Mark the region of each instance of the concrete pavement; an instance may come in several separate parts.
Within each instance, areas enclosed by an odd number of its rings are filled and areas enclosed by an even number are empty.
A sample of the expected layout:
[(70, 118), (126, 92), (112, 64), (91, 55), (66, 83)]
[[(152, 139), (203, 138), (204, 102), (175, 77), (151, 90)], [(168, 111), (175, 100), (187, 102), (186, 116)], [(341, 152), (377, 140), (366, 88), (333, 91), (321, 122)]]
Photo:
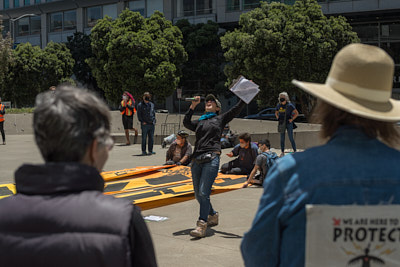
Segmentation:
[[(143, 211), (143, 215), (155, 215), (168, 217), (168, 220), (161, 222), (147, 222), (153, 240), (159, 266), (243, 266), (240, 250), (240, 245), (244, 232), (248, 230), (254, 217), (263, 188), (249, 188), (212, 195), (211, 199), (215, 209), (220, 212), (220, 224), (207, 230), (207, 238), (199, 239), (193, 239), (188, 232), (193, 229), (198, 216), (199, 206), (196, 201), (192, 200), (158, 208)], [(7, 146), (0, 145), (0, 183), (12, 183), (14, 171), (21, 165), (25, 163), (32, 163), (37, 164), (44, 163), (36, 146), (32, 135), (7, 135)], [(104, 169), (107, 171), (134, 167), (139, 166), (156, 165), (164, 163), (166, 149), (162, 149), (160, 145), (154, 145), (155, 156), (137, 156), (142, 152), (139, 144), (128, 146), (123, 146), (116, 144), (109, 157)], [(221, 165), (231, 159), (225, 155), (231, 149), (225, 149), (221, 158)]]

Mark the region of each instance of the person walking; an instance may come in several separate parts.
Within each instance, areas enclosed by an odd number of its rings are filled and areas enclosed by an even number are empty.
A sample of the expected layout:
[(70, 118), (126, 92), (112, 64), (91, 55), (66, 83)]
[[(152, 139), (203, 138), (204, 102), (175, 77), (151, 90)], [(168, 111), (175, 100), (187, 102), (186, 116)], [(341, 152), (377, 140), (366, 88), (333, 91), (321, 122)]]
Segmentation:
[(125, 91), (122, 96), (122, 99), (119, 108), (120, 112), (122, 116), (122, 121), (125, 133), (126, 141), (126, 145), (130, 145), (129, 132), (129, 130), (134, 130), (135, 134), (135, 136), (138, 136), (138, 131), (133, 126), (133, 117), (136, 111), (135, 106), (135, 100), (131, 94), (129, 92)]
[[(325, 84), (321, 84), (292, 80), (293, 84), (316, 97), (318, 101), (317, 106), (313, 113), (317, 118), (315, 122), (321, 123), (321, 136), (328, 143), (307, 150), (302, 153), (295, 153), (281, 158), (270, 170), (264, 184), (264, 192), (251, 228), (244, 236), (241, 246), (242, 255), (246, 266), (322, 266), (306, 262), (313, 251), (324, 252), (338, 256), (343, 255), (340, 259), (333, 258), (328, 263), (328, 257), (320, 255), (326, 266), (337, 266), (345, 264), (346, 258), (342, 250), (345, 244), (339, 242), (335, 253), (331, 248), (335, 242), (323, 235), (333, 235), (322, 228), (313, 228), (313, 236), (322, 236), (323, 242), (306, 247), (307, 227), (307, 218), (311, 213), (305, 206), (330, 205), (337, 208), (352, 206), (358, 208), (368, 208), (364, 205), (382, 207), (400, 204), (400, 152), (392, 147), (400, 141), (399, 133), (394, 122), (400, 121), (400, 102), (391, 98), (394, 68), (393, 59), (382, 49), (375, 46), (360, 44), (350, 44), (341, 49), (335, 57)], [(354, 216), (363, 217), (363, 210)], [(350, 236), (349, 245), (355, 245)], [(336, 210), (339, 217), (342, 211)], [(340, 220), (333, 223), (337, 226)], [(388, 262), (399, 262), (388, 259)], [(327, 219), (331, 224), (332, 218)]]
[(299, 114), (297, 110), (294, 105), (290, 102), (289, 95), (285, 92), (281, 92), (278, 98), (279, 102), (276, 108), (275, 115), (278, 120), (278, 130), (280, 134), (281, 155), (279, 156), (282, 157), (286, 154), (284, 153), (285, 145), (285, 133), (287, 129), (289, 139), (291, 143), (294, 152), (296, 152), (296, 144), (293, 135), (294, 120), (296, 119)]
[(99, 172), (103, 169), (113, 145), (110, 129), (110, 113), (106, 103), (88, 91), (72, 87), (58, 87), (55, 93), (51, 92), (41, 93), (36, 99), (36, 106), (33, 117), (34, 138), (45, 163), (38, 165), (23, 164), (15, 173), (16, 194), (0, 200), (0, 246), (2, 266), (30, 266), (35, 267), (66, 266), (157, 266), (152, 240), (139, 208), (130, 201), (103, 195), (104, 181)]
[[(155, 112), (154, 103), (151, 102), (151, 94), (148, 92), (144, 92), (142, 101), (138, 105), (137, 111), (138, 119), (141, 123), (142, 137), (142, 155), (151, 155), (156, 153), (153, 150), (154, 137), (154, 133), (156, 120)], [(146, 153), (146, 148), (147, 138), (148, 140), (148, 153)]]
[(1, 97), (0, 99), (0, 130), (2, 137), (3, 145), (6, 145), (5, 135), (4, 126), (5, 119), (4, 116), (6, 112), (5, 111), (5, 106), (1, 101)]
[(184, 118), (183, 123), (186, 128), (195, 132), (196, 139), (191, 170), (195, 197), (200, 205), (199, 217), (196, 224), (196, 228), (190, 232), (190, 235), (196, 237), (206, 237), (207, 226), (214, 226), (218, 225), (219, 219), (219, 214), (213, 208), (210, 201), (211, 188), (218, 173), (220, 160), (221, 148), (220, 138), (225, 125), (238, 115), (246, 104), (241, 100), (232, 108), (225, 113), (220, 114), (221, 108), (221, 104), (215, 96), (211, 94), (205, 98), (205, 114), (201, 116), (198, 120), (191, 120), (193, 114), (196, 107), (200, 102), (200, 96), (196, 96)]

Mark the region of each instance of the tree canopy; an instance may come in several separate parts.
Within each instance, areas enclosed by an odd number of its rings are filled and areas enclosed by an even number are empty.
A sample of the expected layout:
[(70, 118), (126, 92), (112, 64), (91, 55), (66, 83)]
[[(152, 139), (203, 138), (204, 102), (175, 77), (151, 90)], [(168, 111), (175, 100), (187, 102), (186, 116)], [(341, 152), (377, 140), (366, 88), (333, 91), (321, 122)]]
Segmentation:
[(308, 96), (300, 90), (296, 89), (291, 83), (292, 79), (314, 82), (324, 82), (329, 71), (333, 57), (342, 47), (350, 43), (359, 41), (358, 37), (344, 17), (327, 17), (322, 13), (321, 8), (316, 0), (297, 0), (293, 6), (280, 3), (272, 3), (262, 2), (261, 7), (240, 15), (239, 28), (226, 34), (221, 39), (225, 57), (228, 63), (225, 68), (225, 72), (228, 78), (228, 83), (241, 74), (259, 84), (261, 91), (258, 97), (261, 103), (265, 105), (272, 105), (276, 104), (279, 92), (286, 91), (301, 102), (304, 114), (308, 111), (306, 107)]
[(223, 72), (223, 68), (222, 66), (225, 61), (224, 57), (223, 57), (219, 34), (219, 26), (216, 22), (209, 21), (206, 23), (190, 24), (188, 20), (184, 19), (179, 21), (175, 24), (182, 31), (183, 37), (183, 42), (185, 49), (188, 54), (188, 60), (182, 67), (182, 75), (180, 85), (186, 92), (188, 91), (193, 94), (195, 92), (204, 94), (213, 93), (217, 94), (225, 91), (226, 87), (224, 85), (226, 78)]
[(33, 46), (29, 43), (19, 44), (12, 52), (14, 60), (10, 65), (5, 88), (4, 91), (7, 99), (12, 101), (14, 105), (23, 106), (29, 106), (33, 105), (35, 98), (37, 94), (46, 90), (52, 85), (56, 86), (61, 83), (66, 82), (71, 82), (70, 78), (74, 62), (70, 53), (64, 44), (49, 42), (44, 50), (37, 46)]
[(182, 43), (182, 34), (178, 27), (172, 25), (170, 21), (166, 20), (162, 13), (156, 11), (150, 18), (144, 18), (137, 12), (125, 10), (114, 20), (108, 17), (98, 21), (91, 34), (93, 57), (87, 60), (98, 83), (99, 87), (104, 90), (106, 98), (112, 102), (118, 102), (124, 90), (130, 91), (133, 95), (138, 96), (149, 90), (157, 97), (162, 99), (170, 95), (177, 88), (181, 74), (179, 66), (188, 59)]
[(86, 59), (93, 57), (91, 45), (91, 41), (89, 35), (85, 34), (81, 32), (75, 32), (73, 36), (68, 36), (66, 46), (70, 51), (73, 58), (75, 62), (73, 69), (73, 73), (75, 76), (77, 81), (81, 83), (86, 87), (93, 90), (98, 91), (103, 95), (105, 93), (100, 89), (98, 88), (96, 80), (92, 74), (91, 68), (89, 66), (86, 61)]
[(0, 19), (0, 73), (0, 93), (1, 91), (0, 98), (4, 93), (4, 89), (5, 81), (7, 77), (9, 70), (10, 65), (13, 59), (12, 56), (12, 41), (9, 34), (4, 37), (3, 36), (3, 29), (2, 22)]

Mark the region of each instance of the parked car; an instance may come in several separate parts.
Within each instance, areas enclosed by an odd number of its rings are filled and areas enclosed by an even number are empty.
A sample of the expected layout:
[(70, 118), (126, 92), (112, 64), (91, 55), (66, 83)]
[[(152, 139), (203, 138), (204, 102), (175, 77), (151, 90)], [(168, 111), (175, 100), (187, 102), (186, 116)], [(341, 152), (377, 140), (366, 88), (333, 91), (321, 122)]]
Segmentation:
[[(256, 114), (249, 115), (244, 117), (246, 119), (251, 119), (266, 120), (277, 121), (275, 114), (276, 109), (274, 108), (267, 108), (263, 110)], [(296, 118), (295, 122), (307, 122), (307, 120), (304, 115), (305, 114), (298, 114), (300, 115)]]

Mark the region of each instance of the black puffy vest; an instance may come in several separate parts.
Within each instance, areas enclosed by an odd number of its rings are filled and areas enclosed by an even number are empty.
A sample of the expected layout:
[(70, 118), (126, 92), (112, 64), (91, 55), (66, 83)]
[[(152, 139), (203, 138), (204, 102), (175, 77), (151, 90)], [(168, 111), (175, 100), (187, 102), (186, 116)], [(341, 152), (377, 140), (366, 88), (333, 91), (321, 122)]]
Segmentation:
[(15, 176), (17, 191), (16, 195), (0, 200), (0, 266), (75, 266), (131, 266), (129, 232), (133, 206), (130, 202), (103, 195), (104, 181), (95, 169), (84, 165), (73, 163), (54, 163), (38, 166), (24, 165), (17, 171)]

